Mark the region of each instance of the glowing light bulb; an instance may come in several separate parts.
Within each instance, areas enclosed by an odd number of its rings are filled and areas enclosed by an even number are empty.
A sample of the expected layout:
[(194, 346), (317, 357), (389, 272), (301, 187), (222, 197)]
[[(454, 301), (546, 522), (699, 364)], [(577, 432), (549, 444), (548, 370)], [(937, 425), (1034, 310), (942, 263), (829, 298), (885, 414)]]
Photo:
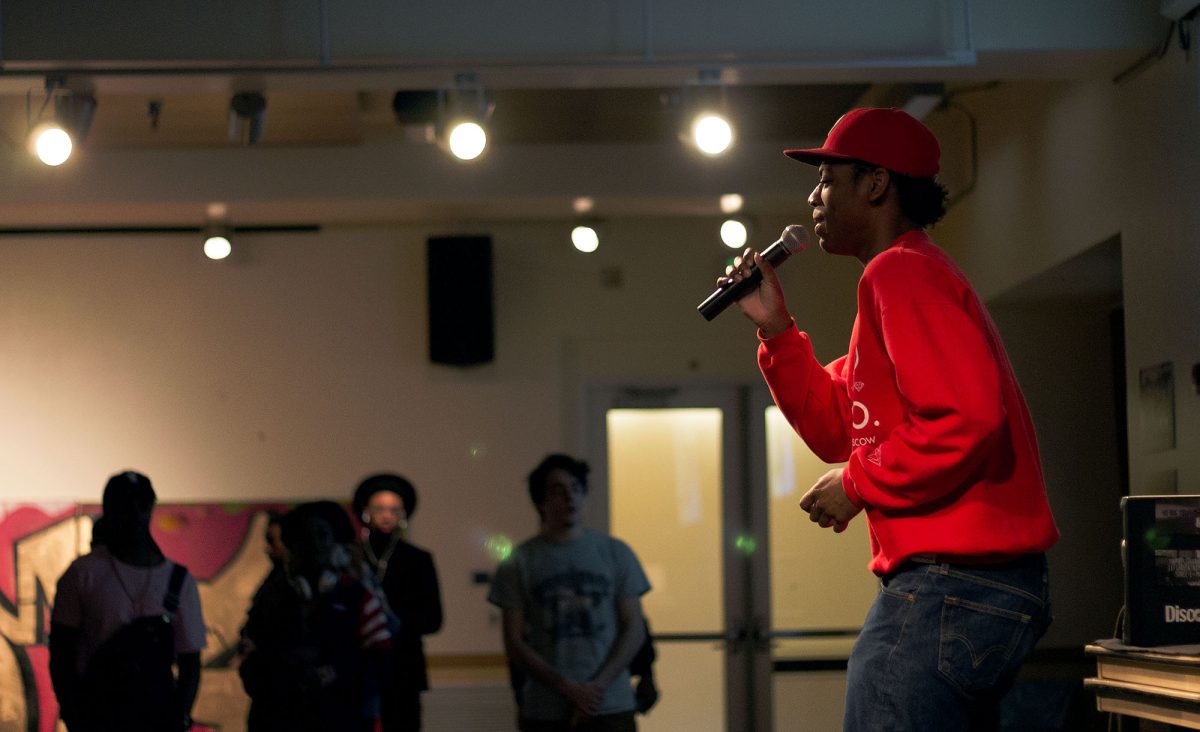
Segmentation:
[(576, 249), (581, 252), (588, 253), (594, 252), (598, 247), (599, 241), (598, 234), (593, 227), (580, 225), (574, 228), (571, 233), (572, 242)]
[(218, 260), (226, 258), (231, 252), (232, 248), (230, 240), (227, 237), (219, 235), (213, 235), (206, 238), (203, 247), (205, 255), (211, 259)]
[(696, 118), (692, 128), (693, 139), (696, 145), (701, 152), (708, 155), (718, 155), (726, 151), (732, 143), (733, 133), (730, 123), (721, 116), (714, 114), (703, 114)]
[(59, 127), (49, 126), (37, 133), (34, 142), (34, 151), (40, 161), (49, 166), (57, 166), (62, 164), (72, 155), (73, 145), (70, 135)]
[(452, 129), (448, 139), (449, 148), (456, 157), (462, 160), (473, 160), (482, 154), (487, 144), (487, 135), (482, 126), (475, 122), (461, 122)]
[(732, 249), (739, 249), (745, 245), (748, 239), (748, 232), (744, 223), (735, 219), (728, 219), (721, 224), (720, 231), (720, 236), (723, 243), (728, 247)]

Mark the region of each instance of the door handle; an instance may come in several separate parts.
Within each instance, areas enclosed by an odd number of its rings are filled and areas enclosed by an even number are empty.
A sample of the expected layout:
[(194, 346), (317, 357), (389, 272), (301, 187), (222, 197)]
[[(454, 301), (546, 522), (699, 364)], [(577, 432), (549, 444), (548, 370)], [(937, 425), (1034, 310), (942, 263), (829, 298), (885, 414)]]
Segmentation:
[(753, 650), (756, 652), (763, 652), (768, 651), (773, 647), (775, 643), (771, 636), (771, 634), (764, 621), (761, 617), (756, 617), (751, 622), (751, 631), (750, 638), (754, 645)]

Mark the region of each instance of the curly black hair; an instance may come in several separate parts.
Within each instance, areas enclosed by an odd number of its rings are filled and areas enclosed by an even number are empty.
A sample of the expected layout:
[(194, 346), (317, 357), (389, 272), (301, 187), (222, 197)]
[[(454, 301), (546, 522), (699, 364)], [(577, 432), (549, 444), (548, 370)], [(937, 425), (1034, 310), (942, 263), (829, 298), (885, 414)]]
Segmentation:
[[(921, 229), (934, 225), (942, 219), (946, 212), (947, 189), (934, 177), (914, 177), (887, 170), (895, 187), (902, 212)], [(853, 167), (855, 181), (861, 176), (879, 167), (868, 163), (854, 162)]]

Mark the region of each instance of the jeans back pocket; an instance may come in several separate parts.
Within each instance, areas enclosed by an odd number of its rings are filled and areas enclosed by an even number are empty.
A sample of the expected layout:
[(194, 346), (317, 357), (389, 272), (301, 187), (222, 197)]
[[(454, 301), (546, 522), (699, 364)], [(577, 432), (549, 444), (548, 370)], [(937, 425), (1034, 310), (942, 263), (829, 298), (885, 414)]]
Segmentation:
[(992, 687), (1008, 674), (1015, 673), (1036, 637), (1032, 630), (1033, 616), (1022, 612), (948, 595), (943, 600), (939, 641), (939, 671), (961, 691), (969, 694)]

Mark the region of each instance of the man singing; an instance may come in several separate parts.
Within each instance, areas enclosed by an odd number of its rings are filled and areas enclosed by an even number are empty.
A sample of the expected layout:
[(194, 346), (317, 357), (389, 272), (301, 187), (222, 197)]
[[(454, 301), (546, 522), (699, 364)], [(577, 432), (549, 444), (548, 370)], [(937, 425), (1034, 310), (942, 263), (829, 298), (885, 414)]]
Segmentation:
[(944, 216), (946, 191), (938, 182), (940, 150), (935, 136), (917, 120), (898, 109), (854, 109), (837, 121), (821, 148), (785, 151), (789, 157), (818, 167), (818, 183), (808, 198), (820, 247), (830, 254), (853, 256), (865, 265), (858, 287), (858, 311), (846, 355), (825, 366), (816, 361), (808, 335), (797, 329), (771, 264), (749, 248), (718, 282), (723, 286), (742, 280), (756, 267), (762, 270), (762, 285), (739, 300), (739, 308), (758, 327), (760, 368), (782, 413), (819, 458), (847, 466), (829, 471), (802, 497), (800, 505), (819, 526), (839, 532), (862, 511), (872, 537), (870, 570), (880, 577), (880, 588), (849, 659), (844, 726), (846, 730), (962, 730), (996, 725), (998, 703), (1051, 619), (1045, 551), (1059, 538), (1046, 495), (1032, 421), (995, 326), (965, 276), (923, 230)]

